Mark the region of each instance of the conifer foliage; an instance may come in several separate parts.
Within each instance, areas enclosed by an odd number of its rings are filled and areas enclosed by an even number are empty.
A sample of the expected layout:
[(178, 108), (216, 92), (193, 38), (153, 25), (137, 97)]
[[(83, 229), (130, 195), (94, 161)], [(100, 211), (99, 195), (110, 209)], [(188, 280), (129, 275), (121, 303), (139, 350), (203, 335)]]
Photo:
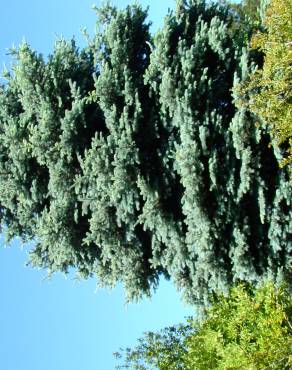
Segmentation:
[(291, 225), (291, 195), (286, 172), (277, 170), (281, 155), (277, 149), (266, 146), (269, 139), (264, 129), (256, 127), (251, 114), (241, 107), (232, 88), (245, 79), (251, 68), (251, 61), (239, 38), (233, 34), (234, 24), (227, 7), (206, 3), (202, 0), (177, 1), (176, 10), (168, 14), (161, 29), (152, 40), (146, 12), (137, 4), (120, 11), (108, 5), (98, 11), (98, 31), (87, 47), (80, 51), (73, 41), (58, 40), (52, 55), (46, 60), (24, 44), (14, 51), (15, 62), (12, 71), (6, 73), (7, 83), (0, 89), (0, 187), (1, 223), (10, 239), (17, 236), (36, 243), (31, 255), (31, 264), (50, 270), (67, 272), (70, 267), (75, 267), (81, 276), (97, 275), (100, 285), (112, 286), (119, 282), (124, 283), (129, 300), (150, 293), (151, 287), (156, 287), (160, 275), (172, 278), (189, 301), (202, 301), (213, 290), (225, 291), (236, 280), (256, 282), (268, 276), (274, 279), (289, 272), (289, 229)]

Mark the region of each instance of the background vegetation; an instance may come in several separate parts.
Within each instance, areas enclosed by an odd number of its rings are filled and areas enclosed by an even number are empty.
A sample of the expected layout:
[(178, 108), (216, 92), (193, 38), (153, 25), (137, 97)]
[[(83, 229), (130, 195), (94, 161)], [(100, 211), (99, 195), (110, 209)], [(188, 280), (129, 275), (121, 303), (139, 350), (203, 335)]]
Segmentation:
[(254, 291), (250, 286), (239, 285), (231, 290), (227, 298), (221, 295), (213, 298), (213, 305), (206, 310), (204, 317), (201, 321), (190, 319), (188, 323), (168, 328), (156, 333), (147, 333), (140, 341), (138, 347), (116, 354), (120, 361), (125, 363), (117, 368), (130, 368), (134, 370), (158, 369), (165, 370), (182, 370), (249, 369), (253, 370), (262, 369), (290, 369), (292, 364), (292, 304), (291, 293), (283, 287), (276, 289), (270, 282)]

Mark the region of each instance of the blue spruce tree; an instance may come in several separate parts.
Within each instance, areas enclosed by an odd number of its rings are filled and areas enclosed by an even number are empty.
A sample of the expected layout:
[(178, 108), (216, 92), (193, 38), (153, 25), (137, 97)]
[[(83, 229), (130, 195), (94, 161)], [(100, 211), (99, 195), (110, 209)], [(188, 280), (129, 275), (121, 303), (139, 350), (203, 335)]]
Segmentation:
[(82, 277), (95, 275), (102, 286), (114, 286), (118, 281), (124, 284), (128, 299), (138, 298), (155, 288), (161, 275), (171, 278), (190, 302), (204, 302), (212, 291), (225, 291), (238, 280), (256, 283), (267, 278), (278, 279), (291, 273), (291, 190), (286, 172), (277, 167), (283, 156), (276, 147), (267, 145), (270, 139), (266, 129), (257, 127), (255, 117), (242, 106), (237, 87), (261, 59), (259, 55), (250, 55), (245, 48), (244, 28), (236, 27), (237, 18), (228, 6), (208, 3), (202, 0), (179, 0), (175, 11), (169, 12), (162, 27), (152, 40), (146, 18), (148, 13), (136, 4), (121, 11), (108, 5), (99, 10), (97, 33), (86, 48), (80, 51), (73, 41), (58, 40), (51, 56), (46, 60), (24, 44), (14, 51), (15, 62), (12, 71), (6, 73), (7, 83), (0, 88), (0, 208), (1, 223), (10, 239), (16, 236), (35, 242), (29, 258), (32, 265), (49, 269), (49, 273), (60, 271), (66, 272), (73, 266)]

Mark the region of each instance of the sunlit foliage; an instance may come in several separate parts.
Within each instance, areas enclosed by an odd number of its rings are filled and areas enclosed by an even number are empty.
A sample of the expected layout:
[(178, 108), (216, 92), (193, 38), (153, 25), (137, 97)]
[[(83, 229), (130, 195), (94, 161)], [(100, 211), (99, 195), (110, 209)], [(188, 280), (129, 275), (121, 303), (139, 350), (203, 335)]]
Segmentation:
[(264, 32), (255, 34), (252, 40), (251, 47), (260, 49), (264, 54), (264, 62), (263, 67), (259, 69), (253, 75), (247, 88), (249, 95), (247, 103), (252, 111), (271, 128), (272, 135), (275, 139), (277, 143), (286, 153), (282, 165), (288, 165), (292, 172), (292, 69), (292, 0), (271, 0), (266, 10), (264, 21)]
[(239, 285), (231, 290), (228, 298), (221, 295), (215, 297), (212, 307), (207, 310), (202, 320), (190, 319), (188, 324), (167, 328), (157, 333), (147, 333), (139, 342), (138, 346), (117, 354), (119, 362), (125, 363), (117, 368), (129, 368), (135, 370), (157, 369), (162, 370), (204, 370), (249, 369), (253, 370), (264, 369), (291, 369), (292, 363), (292, 304), (291, 293), (284, 288), (277, 289), (270, 283), (254, 291), (250, 286)]

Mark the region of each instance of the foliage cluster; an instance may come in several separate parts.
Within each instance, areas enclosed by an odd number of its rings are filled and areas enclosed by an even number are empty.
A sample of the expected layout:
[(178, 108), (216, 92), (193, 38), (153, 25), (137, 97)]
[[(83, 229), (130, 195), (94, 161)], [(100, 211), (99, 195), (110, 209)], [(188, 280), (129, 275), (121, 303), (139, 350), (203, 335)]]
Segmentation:
[(207, 310), (203, 320), (189, 320), (188, 324), (171, 327), (157, 333), (147, 333), (140, 341), (139, 345), (134, 349), (126, 351), (118, 356), (120, 361), (124, 360), (125, 364), (117, 368), (129, 368), (136, 370), (158, 369), (163, 370), (205, 370), (248, 369), (252, 370), (265, 369), (291, 369), (292, 363), (292, 304), (291, 293), (284, 286), (276, 290), (273, 284), (269, 283), (255, 290), (249, 286), (239, 285), (231, 290), (228, 298), (222, 295), (216, 296), (211, 307)]
[(271, 0), (266, 10), (266, 14), (264, 18), (264, 31), (254, 34), (252, 41), (252, 47), (260, 49), (264, 55), (264, 61), (263, 68), (257, 70), (245, 88), (249, 91), (249, 95), (248, 104), (250, 109), (262, 120), (271, 127), (272, 134), (279, 145), (286, 149), (286, 158), (283, 160), (282, 165), (288, 165), (292, 172), (292, 69), (292, 0)]

